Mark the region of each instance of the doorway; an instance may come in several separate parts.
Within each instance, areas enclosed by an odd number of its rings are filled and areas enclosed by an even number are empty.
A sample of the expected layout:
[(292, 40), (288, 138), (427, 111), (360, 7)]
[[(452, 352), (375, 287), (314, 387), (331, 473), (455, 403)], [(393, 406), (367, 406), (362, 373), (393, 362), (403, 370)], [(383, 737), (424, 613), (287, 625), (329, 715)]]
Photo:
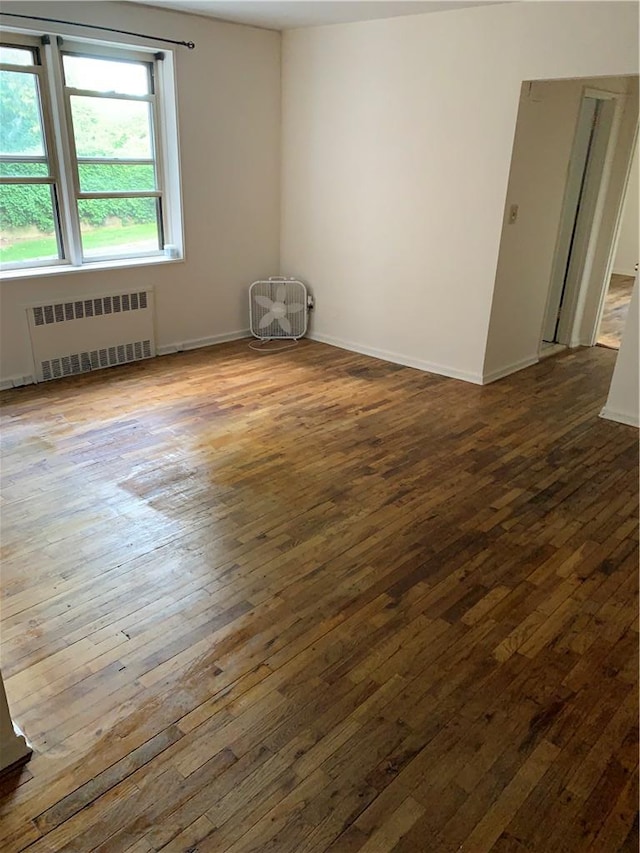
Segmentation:
[(556, 247), (542, 332), (542, 346), (570, 345), (576, 310), (599, 201), (606, 191), (606, 173), (607, 159), (611, 157), (612, 141), (617, 94), (586, 89), (581, 101), (571, 154)]
[[(526, 81), (521, 88), (503, 216), (499, 251), (483, 368), (484, 384), (537, 363), (542, 356), (570, 347), (595, 345), (599, 318), (612, 263), (612, 257), (638, 122), (638, 76), (538, 81)], [(570, 214), (568, 178), (580, 116), (587, 131), (581, 171), (578, 164), (573, 166), (573, 218)], [(601, 128), (600, 139), (582, 113), (585, 97), (591, 98), (591, 116)], [(606, 148), (604, 163), (595, 156), (596, 149)], [(575, 221), (578, 208), (582, 211), (584, 227)], [(574, 270), (567, 277), (567, 265), (570, 253)], [(584, 250), (578, 264), (577, 246), (583, 241)], [(550, 353), (543, 351), (543, 338), (549, 338)], [(585, 157), (590, 144), (593, 156)], [(587, 201), (592, 207), (588, 217)]]
[(617, 240), (613, 255), (610, 278), (601, 310), (595, 339), (597, 345), (619, 350), (621, 340), (627, 317), (634, 284), (638, 269), (638, 261), (640, 254), (639, 203), (640, 191), (640, 181), (637, 139), (636, 141), (617, 236)]
[(597, 345), (612, 349), (619, 350), (626, 321), (635, 280), (634, 276), (612, 273), (605, 300), (597, 338)]

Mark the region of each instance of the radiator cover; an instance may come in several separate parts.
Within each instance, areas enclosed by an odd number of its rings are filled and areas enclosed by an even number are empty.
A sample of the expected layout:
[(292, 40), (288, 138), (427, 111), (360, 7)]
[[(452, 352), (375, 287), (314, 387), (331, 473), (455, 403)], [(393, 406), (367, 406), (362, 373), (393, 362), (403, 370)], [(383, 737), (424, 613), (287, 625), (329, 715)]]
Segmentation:
[(152, 357), (156, 355), (154, 328), (153, 291), (149, 290), (111, 294), (27, 307), (27, 316), (37, 381), (46, 381)]

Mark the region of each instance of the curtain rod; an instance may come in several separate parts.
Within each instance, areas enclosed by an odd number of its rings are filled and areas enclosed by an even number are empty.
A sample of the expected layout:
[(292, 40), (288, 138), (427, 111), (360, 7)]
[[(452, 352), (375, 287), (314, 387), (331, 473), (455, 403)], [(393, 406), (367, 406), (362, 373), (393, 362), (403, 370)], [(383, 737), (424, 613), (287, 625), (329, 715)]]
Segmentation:
[(44, 17), (12, 13), (13, 12), (0, 12), (1, 15), (25, 19), (55, 23), (87, 28), (109, 32), (134, 36), (156, 41), (173, 44), (186, 47), (192, 51), (195, 47), (194, 41), (181, 41), (144, 34), (118, 29), (102, 26), (79, 23), (75, 22)]

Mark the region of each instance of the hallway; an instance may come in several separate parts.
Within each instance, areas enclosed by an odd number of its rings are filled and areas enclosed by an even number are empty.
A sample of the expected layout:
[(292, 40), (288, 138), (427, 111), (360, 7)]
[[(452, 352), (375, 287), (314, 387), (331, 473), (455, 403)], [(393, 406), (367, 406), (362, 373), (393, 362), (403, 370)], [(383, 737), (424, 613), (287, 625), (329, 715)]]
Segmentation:
[(616, 274), (612, 274), (608, 291), (605, 300), (605, 305), (597, 340), (597, 345), (615, 349), (619, 349), (631, 297), (635, 277)]

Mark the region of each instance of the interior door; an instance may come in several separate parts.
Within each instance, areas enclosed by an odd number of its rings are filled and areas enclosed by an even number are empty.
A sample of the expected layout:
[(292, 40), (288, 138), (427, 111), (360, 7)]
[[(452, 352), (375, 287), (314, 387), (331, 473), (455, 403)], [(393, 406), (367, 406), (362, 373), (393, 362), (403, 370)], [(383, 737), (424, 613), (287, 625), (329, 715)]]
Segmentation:
[(581, 200), (583, 196), (589, 155), (593, 140), (600, 101), (591, 97), (584, 97), (581, 106), (570, 160), (555, 257), (552, 272), (547, 306), (543, 328), (542, 341), (555, 342), (559, 318), (571, 257), (571, 251), (575, 240), (577, 223)]
[(557, 342), (568, 345), (571, 341), (575, 314), (583, 283), (583, 277), (592, 239), (597, 206), (600, 202), (604, 172), (616, 105), (615, 99), (598, 99), (592, 134), (583, 181), (583, 186), (578, 207), (561, 300), (555, 336)]
[(571, 343), (573, 324), (594, 225), (594, 220), (602, 189), (602, 183), (616, 107), (614, 97), (587, 94), (583, 97), (573, 147), (550, 285), (542, 337), (543, 342)]

